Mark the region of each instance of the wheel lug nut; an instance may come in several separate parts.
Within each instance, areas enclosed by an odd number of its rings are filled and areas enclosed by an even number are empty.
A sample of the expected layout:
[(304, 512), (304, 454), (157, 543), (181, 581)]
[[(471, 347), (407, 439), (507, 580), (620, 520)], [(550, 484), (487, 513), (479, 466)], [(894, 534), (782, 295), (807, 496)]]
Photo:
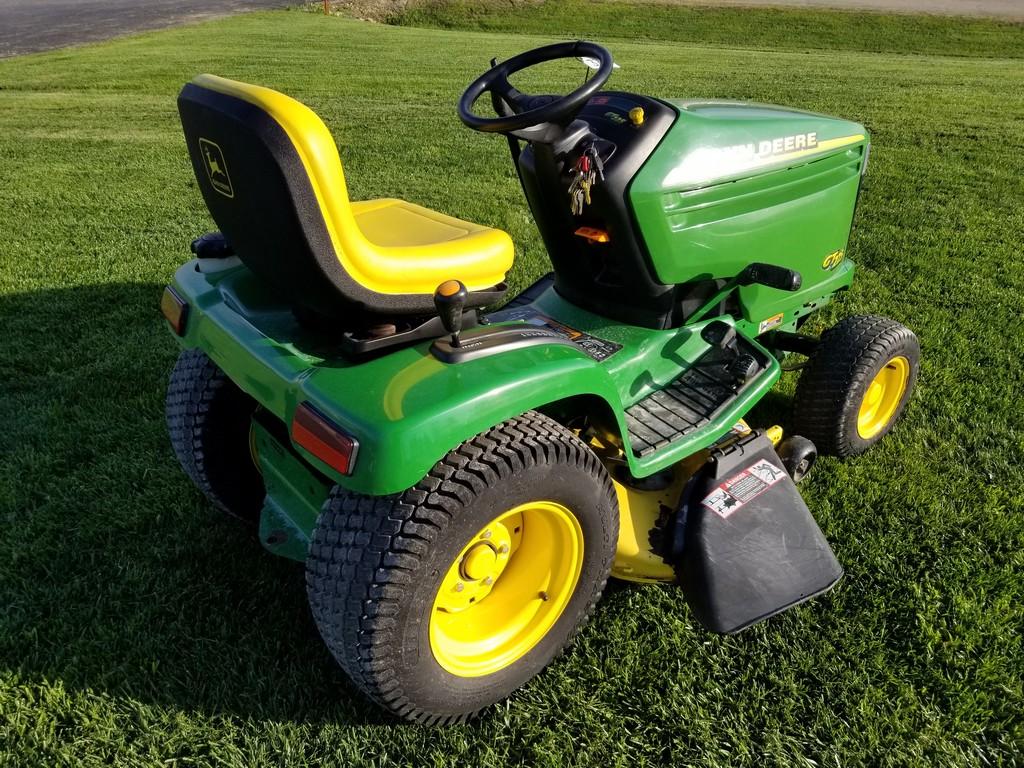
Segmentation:
[(487, 576), (484, 580), (484, 584), (488, 586), (492, 585), (494, 581), (493, 577), (489, 576)]
[(487, 529), (489, 530), (485, 530), (482, 536), (483, 539), (487, 539), (491, 538), (492, 534), (491, 530)]
[(542, 590), (539, 594), (539, 596), (543, 601), (547, 601), (549, 600), (549, 596), (547, 592)]
[(464, 589), (464, 583), (460, 581), (456, 583), (455, 587), (454, 587), (456, 592), (462, 592)]
[(509, 549), (509, 547), (507, 544), (503, 544), (499, 547), (498, 551), (500, 554), (504, 554), (508, 553)]

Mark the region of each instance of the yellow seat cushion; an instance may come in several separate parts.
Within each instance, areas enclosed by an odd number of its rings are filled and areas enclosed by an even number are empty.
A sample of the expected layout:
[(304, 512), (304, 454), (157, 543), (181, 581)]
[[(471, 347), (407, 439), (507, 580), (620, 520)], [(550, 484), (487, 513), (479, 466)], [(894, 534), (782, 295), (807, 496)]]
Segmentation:
[[(462, 220), (406, 201), (395, 199), (379, 199), (350, 203), (356, 225), (366, 240), (380, 250), (382, 257), (395, 267), (407, 270), (411, 268), (432, 275), (427, 280), (435, 286), (455, 275), (468, 284), (466, 277), (477, 274), (481, 265), (495, 274), (482, 278), (492, 285), (501, 280), (513, 261), (513, 243), (505, 232)], [(496, 280), (498, 271), (502, 276)]]
[(200, 75), (192, 81), (197, 85), (244, 100), (263, 110), (283, 128), (295, 149), (307, 174), (340, 264), (351, 277), (367, 289), (384, 294), (431, 294), (442, 281), (460, 279), (470, 291), (489, 288), (502, 282), (513, 261), (513, 243), (504, 231), (469, 223), (401, 200), (385, 199), (351, 203), (335, 141), (321, 119), (305, 105), (277, 91), (210, 75)]

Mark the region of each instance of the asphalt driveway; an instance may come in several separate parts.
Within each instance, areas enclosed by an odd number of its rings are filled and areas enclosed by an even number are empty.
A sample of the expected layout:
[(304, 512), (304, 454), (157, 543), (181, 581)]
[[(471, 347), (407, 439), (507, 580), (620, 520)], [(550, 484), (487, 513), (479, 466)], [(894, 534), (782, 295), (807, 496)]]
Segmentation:
[(0, 57), (27, 53), (100, 40), (123, 34), (223, 16), (242, 11), (284, 7), (295, 2), (286, 0), (0, 0)]

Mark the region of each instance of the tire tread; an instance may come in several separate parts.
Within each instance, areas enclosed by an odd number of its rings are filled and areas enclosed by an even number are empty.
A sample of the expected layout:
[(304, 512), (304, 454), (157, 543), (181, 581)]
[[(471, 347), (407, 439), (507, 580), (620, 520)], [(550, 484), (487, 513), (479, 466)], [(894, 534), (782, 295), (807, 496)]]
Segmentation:
[(238, 433), (244, 433), (257, 406), (255, 401), (239, 389), (217, 365), (201, 350), (191, 349), (181, 353), (171, 373), (165, 401), (165, 414), (171, 445), (178, 460), (187, 475), (212, 504), (223, 512), (251, 523), (261, 509), (264, 492), (262, 481), (251, 460), (247, 443)]
[[(368, 697), (405, 720), (422, 724), (446, 724), (466, 722), (487, 707), (454, 715), (420, 710), (401, 688), (393, 671), (396, 641), (390, 631), (418, 564), (443, 531), (444, 524), (485, 489), (543, 461), (568, 461), (607, 485), (607, 492), (614, 498), (614, 488), (598, 457), (572, 433), (541, 413), (527, 412), (463, 443), (440, 460), (419, 483), (404, 492), (386, 497), (362, 496), (336, 486), (322, 508), (310, 548), (306, 572), (307, 591), (314, 618), (327, 645), (355, 685)], [(615, 547), (606, 548), (610, 553), (600, 571), (605, 575), (588, 600), (572, 634), (587, 622), (606, 584)]]
[[(915, 384), (919, 349), (916, 336), (903, 325), (886, 317), (875, 315), (859, 315), (846, 318), (823, 333), (818, 347), (800, 376), (794, 399), (792, 431), (811, 440), (821, 454), (848, 457), (861, 453), (884, 436), (899, 417)], [(888, 427), (869, 441), (857, 436), (855, 422), (851, 432), (850, 410), (859, 408), (859, 395), (875, 373), (889, 359), (905, 352), (912, 353), (910, 378), (904, 398)]]

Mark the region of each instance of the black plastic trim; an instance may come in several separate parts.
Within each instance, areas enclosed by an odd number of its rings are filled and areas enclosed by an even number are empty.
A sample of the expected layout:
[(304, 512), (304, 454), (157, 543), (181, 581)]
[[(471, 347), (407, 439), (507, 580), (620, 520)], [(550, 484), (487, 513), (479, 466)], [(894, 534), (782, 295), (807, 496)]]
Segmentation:
[[(342, 351), (349, 356), (361, 356), (427, 339), (435, 339), (447, 333), (440, 317), (434, 316), (406, 330), (379, 337), (358, 337), (354, 332), (345, 332), (341, 344)], [(470, 310), (463, 314), (463, 328), (473, 328), (480, 324), (477, 310)]]
[(503, 326), (485, 329), (475, 333), (463, 334), (460, 346), (453, 346), (449, 338), (439, 338), (431, 346), (431, 353), (440, 360), (446, 363), (457, 364), (515, 350), (533, 346), (552, 344), (576, 346), (572, 341), (557, 332), (533, 325), (516, 326)]
[[(577, 119), (588, 124), (594, 139), (613, 144), (616, 150), (604, 165), (604, 180), (591, 189), (592, 202), (579, 217), (571, 214), (567, 191), (570, 180), (569, 171), (576, 157), (558, 155), (550, 145), (532, 143), (519, 156), (518, 165), (528, 203), (554, 267), (556, 291), (567, 301), (611, 320), (656, 329), (672, 328), (678, 313), (678, 297), (687, 290), (659, 283), (630, 206), (628, 192), (632, 180), (666, 136), (679, 115), (674, 107), (658, 100), (631, 93), (603, 91), (592, 97)], [(606, 230), (612, 239), (606, 243), (591, 243), (574, 234), (581, 225)], [(637, 106), (644, 108), (646, 121), (638, 127), (628, 120), (628, 110)]]

